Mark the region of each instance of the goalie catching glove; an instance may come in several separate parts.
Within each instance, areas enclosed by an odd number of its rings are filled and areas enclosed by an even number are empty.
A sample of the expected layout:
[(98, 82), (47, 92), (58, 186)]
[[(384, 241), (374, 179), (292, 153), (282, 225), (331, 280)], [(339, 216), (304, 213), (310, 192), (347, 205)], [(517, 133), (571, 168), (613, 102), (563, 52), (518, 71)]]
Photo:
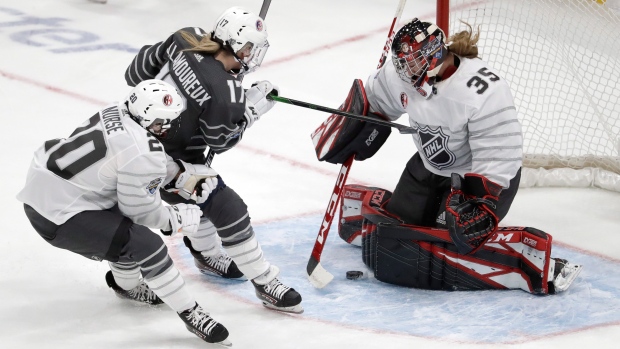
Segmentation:
[(480, 246), (497, 230), (499, 221), (495, 211), (502, 187), (481, 175), (468, 173), (463, 177), (453, 172), (451, 180), (452, 191), (447, 199), (446, 206), (448, 231), (459, 252), (463, 254), (469, 254)]
[(200, 221), (200, 217), (202, 216), (202, 211), (198, 206), (194, 205), (182, 204), (182, 203), (166, 207), (170, 214), (170, 220), (169, 222), (170, 226), (168, 230), (162, 230), (163, 235), (172, 235), (177, 232), (187, 235), (195, 234), (197, 232)]
[[(181, 171), (176, 180), (168, 184), (165, 189), (168, 191), (177, 193), (186, 200), (191, 199), (199, 203), (206, 201), (210, 193), (214, 190), (217, 185), (218, 180), (217, 179), (218, 173), (211, 168), (205, 165), (193, 164), (187, 163), (181, 160), (175, 160)], [(171, 188), (172, 184), (175, 186)]]
[(268, 112), (275, 104), (276, 102), (266, 98), (270, 93), (274, 95), (279, 95), (279, 88), (268, 81), (260, 81), (252, 84), (252, 87), (245, 92), (246, 96), (245, 111), (244, 116), (246, 120), (246, 128), (251, 127), (255, 121), (259, 120), (261, 116)]

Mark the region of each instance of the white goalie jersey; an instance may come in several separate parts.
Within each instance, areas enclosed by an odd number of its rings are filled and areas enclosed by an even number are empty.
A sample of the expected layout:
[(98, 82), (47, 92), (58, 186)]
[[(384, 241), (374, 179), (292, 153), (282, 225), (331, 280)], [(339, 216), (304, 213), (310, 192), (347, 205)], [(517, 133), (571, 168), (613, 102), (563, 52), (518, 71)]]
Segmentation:
[(510, 88), (506, 81), (495, 74), (483, 60), (461, 58), (459, 67), (451, 77), (435, 84), (437, 93), (428, 98), (424, 97), (409, 84), (400, 79), (393, 65), (389, 62), (369, 77), (365, 87), (372, 111), (381, 113), (396, 121), (404, 112), (409, 115), (410, 124), (417, 132), (413, 134), (413, 139), (427, 169), (433, 173), (450, 178), (451, 173), (476, 173), (484, 176), (506, 188), (521, 166), (522, 160), (523, 137)]
[[(130, 118), (124, 105), (113, 105), (103, 109), (86, 121), (67, 138), (48, 140), (36, 151), (30, 167), (24, 189), (18, 194), (17, 199), (31, 206), (40, 214), (57, 225), (62, 224), (79, 212), (90, 210), (107, 210), (117, 204), (121, 212), (135, 223), (158, 229), (168, 229), (170, 214), (162, 203), (159, 192), (159, 187), (172, 179), (174, 173), (167, 178), (167, 164), (174, 163), (164, 152), (163, 147), (156, 138)], [(178, 168), (172, 164), (171, 168)]]

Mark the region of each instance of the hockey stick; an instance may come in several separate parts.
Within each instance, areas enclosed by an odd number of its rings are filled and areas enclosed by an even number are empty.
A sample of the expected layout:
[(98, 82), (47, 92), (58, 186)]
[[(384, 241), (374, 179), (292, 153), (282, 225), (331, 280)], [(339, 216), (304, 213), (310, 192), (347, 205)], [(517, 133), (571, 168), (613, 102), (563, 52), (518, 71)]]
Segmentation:
[(340, 170), (321, 225), (307, 266), (307, 272), (309, 280), (314, 287), (319, 288), (323, 288), (333, 279), (333, 275), (323, 268), (320, 263), (320, 259), (335, 213), (339, 201), (342, 195), (342, 191), (350, 170), (350, 168), (356, 155), (353, 155), (343, 163)]
[[(321, 266), (320, 259), (335, 212), (337, 206), (342, 196), (342, 192), (352, 164), (356, 155), (352, 155), (349, 159), (342, 164), (330, 201), (327, 208), (307, 266), (307, 272), (309, 280), (314, 287), (319, 288), (323, 288), (333, 280), (333, 275)], [(388, 38), (384, 47), (378, 68), (382, 67), (389, 51), (394, 34), (395, 27), (401, 16), (406, 0), (400, 0), (395, 16), (388, 34)]]
[(350, 113), (337, 109), (330, 108), (313, 104), (284, 97), (272, 95), (271, 94), (266, 97), (272, 100), (297, 106), (321, 111), (344, 116), (353, 119), (395, 128), (398, 129), (401, 134), (409, 134), (417, 132), (413, 128), (403, 125), (367, 116), (359, 115)]
[(272, 0), (264, 0), (259, 14), (259, 17), (265, 20), (267, 12), (269, 8), (271, 1)]

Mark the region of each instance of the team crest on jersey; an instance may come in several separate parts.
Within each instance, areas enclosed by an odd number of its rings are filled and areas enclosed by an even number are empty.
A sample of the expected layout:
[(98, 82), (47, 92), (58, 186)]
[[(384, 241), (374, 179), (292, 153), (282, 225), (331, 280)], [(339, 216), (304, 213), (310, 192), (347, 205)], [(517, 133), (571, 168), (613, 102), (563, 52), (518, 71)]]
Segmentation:
[(262, 20), (257, 20), (256, 24), (256, 28), (259, 32), (263, 30), (263, 24)]
[(440, 127), (433, 129), (427, 126), (425, 126), (418, 129), (418, 133), (423, 151), (423, 155), (432, 166), (440, 170), (441, 170), (450, 166), (455, 162), (456, 158), (453, 152), (449, 150), (447, 146), (449, 138), (449, 136), (445, 135)]
[(161, 178), (156, 178), (149, 183), (146, 188), (147, 192), (152, 195), (153, 194), (154, 194), (161, 183), (162, 183), (163, 179)]
[(405, 92), (401, 92), (400, 99), (402, 107), (406, 109), (408, 104), (408, 97), (406, 93)]

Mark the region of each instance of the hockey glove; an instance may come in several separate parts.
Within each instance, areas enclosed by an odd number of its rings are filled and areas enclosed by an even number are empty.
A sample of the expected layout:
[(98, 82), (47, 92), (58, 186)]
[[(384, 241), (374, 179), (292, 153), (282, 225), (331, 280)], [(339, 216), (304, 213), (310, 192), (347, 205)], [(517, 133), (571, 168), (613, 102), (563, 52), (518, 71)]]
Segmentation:
[(446, 205), (448, 231), (459, 252), (463, 254), (467, 254), (472, 252), (497, 230), (499, 221), (495, 213), (497, 203), (502, 187), (481, 175), (475, 174), (466, 174), (464, 178), (454, 172), (451, 179), (452, 191), (447, 200)]
[(268, 81), (260, 81), (252, 84), (252, 87), (246, 91), (246, 99), (244, 116), (246, 120), (246, 128), (251, 127), (255, 121), (259, 120), (261, 116), (268, 112), (275, 104), (277, 102), (266, 98), (270, 93), (277, 96), (279, 93), (279, 88)]
[[(215, 170), (205, 165), (187, 163), (181, 160), (174, 160), (179, 166), (181, 172), (174, 183), (174, 188), (166, 188), (167, 191), (175, 192), (185, 199), (196, 199), (195, 193), (198, 182), (203, 179), (212, 178), (217, 184), (217, 180), (216, 178), (218, 174)], [(171, 182), (168, 186), (169, 186), (173, 183)]]
[(176, 233), (190, 234), (194, 234), (197, 232), (200, 221), (200, 217), (202, 216), (202, 211), (197, 205), (179, 204), (165, 207), (169, 210), (170, 216), (170, 230), (162, 230), (163, 235), (172, 235)]
[(198, 182), (196, 189), (196, 203), (200, 204), (204, 203), (208, 199), (210, 195), (216, 188), (218, 184), (218, 177), (209, 177), (203, 179)]

